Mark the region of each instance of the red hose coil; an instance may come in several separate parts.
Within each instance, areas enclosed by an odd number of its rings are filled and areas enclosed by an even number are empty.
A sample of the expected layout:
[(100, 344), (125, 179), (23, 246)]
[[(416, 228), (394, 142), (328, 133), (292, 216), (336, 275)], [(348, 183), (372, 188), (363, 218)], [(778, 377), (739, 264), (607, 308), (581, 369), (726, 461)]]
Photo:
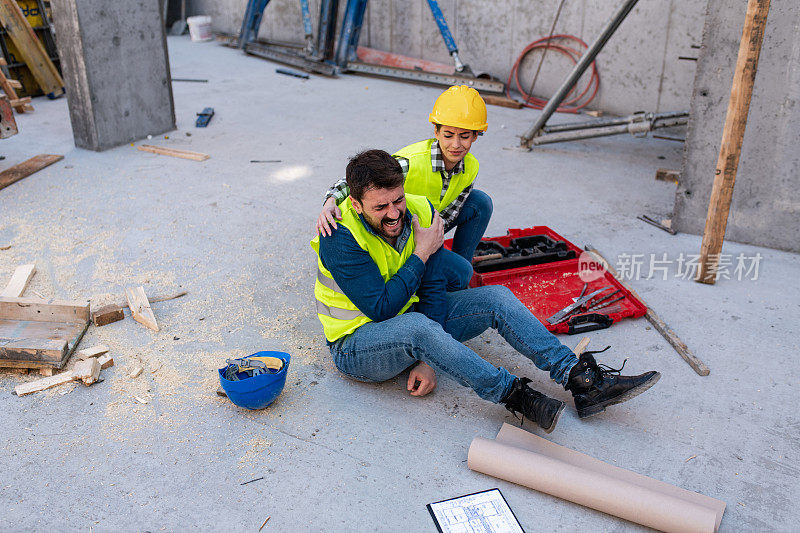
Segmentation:
[[(547, 100), (535, 97), (524, 90), (521, 86), (518, 75), (519, 66), (528, 53), (536, 49), (547, 49), (557, 51), (568, 57), (575, 65), (587, 47), (589, 46), (581, 39), (572, 35), (564, 34), (557, 34), (550, 37), (545, 37), (532, 42), (524, 49), (516, 60), (511, 70), (506, 86), (506, 96), (511, 98), (510, 91), (512, 79), (515, 83), (517, 90), (523, 97), (523, 105), (530, 108), (541, 109), (546, 105)], [(596, 61), (591, 63), (591, 74), (589, 82), (581, 93), (576, 96), (569, 98), (575, 91), (577, 85), (571, 89), (566, 98), (556, 111), (568, 113), (576, 113), (590, 103), (598, 92), (600, 81)], [(575, 41), (582, 46), (584, 50), (577, 50), (562, 43), (552, 42), (560, 39)], [(590, 90), (591, 94), (585, 99)], [(578, 103), (583, 99), (583, 103)]]

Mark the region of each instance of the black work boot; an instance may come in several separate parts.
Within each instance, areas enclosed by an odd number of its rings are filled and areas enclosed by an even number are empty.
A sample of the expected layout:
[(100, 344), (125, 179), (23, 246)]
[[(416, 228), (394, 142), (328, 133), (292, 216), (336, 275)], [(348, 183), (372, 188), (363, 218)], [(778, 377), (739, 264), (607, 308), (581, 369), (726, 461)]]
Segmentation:
[(520, 414), (539, 425), (546, 433), (550, 433), (555, 427), (558, 419), (566, 404), (559, 400), (551, 398), (531, 388), (528, 384), (531, 380), (527, 378), (515, 378), (512, 390), (502, 402), (508, 410), (515, 414)]
[(661, 376), (659, 372), (651, 371), (635, 376), (624, 376), (619, 374), (622, 369), (613, 369), (605, 365), (598, 365), (593, 356), (598, 351), (589, 351), (580, 355), (578, 363), (570, 371), (568, 382), (565, 388), (572, 393), (577, 411), (580, 418), (585, 418), (601, 412), (608, 406), (624, 402), (642, 393), (654, 385)]

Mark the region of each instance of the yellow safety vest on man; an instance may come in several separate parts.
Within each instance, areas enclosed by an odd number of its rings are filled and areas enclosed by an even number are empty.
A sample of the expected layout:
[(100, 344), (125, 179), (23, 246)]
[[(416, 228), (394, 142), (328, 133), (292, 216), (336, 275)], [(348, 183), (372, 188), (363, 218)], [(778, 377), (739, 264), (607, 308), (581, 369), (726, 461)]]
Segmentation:
[[(310, 242), (318, 257), (318, 269), (314, 292), (318, 317), (322, 324), (326, 338), (332, 342), (351, 333), (371, 320), (359, 310), (343, 292), (319, 258), (319, 234)], [(385, 283), (405, 264), (414, 251), (415, 245), (413, 230), (402, 251), (398, 252), (382, 238), (369, 232), (365, 227), (359, 215), (354, 209), (349, 197), (341, 204), (342, 218), (338, 223), (348, 229), (361, 248), (368, 252), (379, 269)], [(418, 216), (421, 227), (429, 227), (432, 222), (432, 212), (427, 198), (406, 193), (406, 206), (409, 213)], [(414, 303), (420, 299), (414, 294), (397, 315), (404, 313)]]
[(440, 212), (454, 201), (464, 189), (474, 182), (477, 176), (479, 168), (478, 160), (469, 152), (464, 159), (464, 171), (453, 175), (447, 190), (443, 196), (441, 196), (443, 185), (441, 173), (433, 170), (431, 158), (431, 147), (435, 139), (429, 139), (406, 146), (392, 155), (408, 159), (409, 164), (404, 187), (407, 193), (424, 196), (429, 200), (436, 210)]

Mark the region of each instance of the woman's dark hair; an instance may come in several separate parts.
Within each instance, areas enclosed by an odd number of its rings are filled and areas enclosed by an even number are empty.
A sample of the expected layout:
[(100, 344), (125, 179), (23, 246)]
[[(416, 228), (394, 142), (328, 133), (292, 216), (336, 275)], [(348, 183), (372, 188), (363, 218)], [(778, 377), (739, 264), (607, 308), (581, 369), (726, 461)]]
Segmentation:
[(382, 150), (373, 149), (360, 152), (351, 158), (346, 169), (346, 179), (350, 194), (354, 199), (361, 201), (367, 191), (374, 188), (383, 189), (392, 189), (404, 184), (404, 176), (400, 164), (388, 153)]

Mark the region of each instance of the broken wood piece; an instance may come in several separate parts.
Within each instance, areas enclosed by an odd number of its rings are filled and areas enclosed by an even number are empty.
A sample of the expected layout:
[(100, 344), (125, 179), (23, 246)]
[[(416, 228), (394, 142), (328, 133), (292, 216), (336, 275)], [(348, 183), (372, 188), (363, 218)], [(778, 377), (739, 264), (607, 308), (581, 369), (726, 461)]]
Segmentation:
[(101, 344), (94, 347), (81, 350), (77, 352), (78, 359), (85, 360), (94, 357), (100, 356), (108, 352), (109, 348), (106, 346)]
[(72, 372), (68, 371), (49, 377), (43, 378), (38, 380), (17, 385), (15, 388), (15, 393), (20, 396), (40, 391), (66, 383), (73, 381), (74, 377)]
[(106, 354), (108, 355), (103, 355), (97, 358), (97, 360), (100, 365), (101, 371), (108, 368), (114, 366), (113, 356)]
[(679, 183), (680, 171), (671, 169), (659, 168), (656, 172), (655, 179), (661, 181), (669, 182), (677, 184)]
[(24, 98), (10, 99), (9, 103), (14, 107), (23, 106), (31, 103), (31, 97), (22, 97)]
[(199, 161), (203, 161), (209, 159), (209, 155), (202, 153), (176, 149), (172, 148), (159, 147), (150, 145), (141, 145), (137, 147), (138, 150), (157, 154)]
[(77, 362), (72, 371), (74, 379), (79, 379), (87, 386), (96, 382), (99, 377), (101, 369), (101, 366), (96, 357)]
[(596, 118), (602, 117), (604, 113), (603, 112), (602, 110), (589, 110), (585, 111), (585, 114)]
[(590, 338), (588, 337), (583, 337), (579, 343), (578, 343), (573, 351), (578, 358), (583, 353), (590, 342)]
[[(182, 291), (172, 294), (153, 297), (148, 297), (149, 304), (156, 303), (170, 300), (179, 298), (188, 294), (188, 291)], [(127, 301), (120, 304), (118, 305), (123, 308), (129, 308)]]
[(130, 372), (129, 376), (132, 380), (140, 376), (143, 372), (143, 367), (139, 365), (138, 365)]
[(49, 377), (54, 375), (54, 371), (53, 367), (42, 367), (38, 369), (38, 373), (43, 376)]
[(95, 326), (102, 326), (124, 319), (124, 312), (122, 306), (115, 304), (110, 304), (100, 308), (92, 313), (92, 320)]
[(12, 79), (8, 79), (7, 81), (12, 88), (16, 89), (20, 89), (22, 88), (22, 84), (18, 80)]
[(126, 295), (133, 319), (147, 327), (155, 331), (159, 331), (159, 328), (151, 308), (143, 287), (126, 288)]
[(146, 404), (149, 403), (148, 400), (142, 398), (138, 396), (134, 396), (134, 397), (138, 402), (142, 404)]
[(500, 96), (488, 95), (480, 95), (486, 104), (516, 109), (521, 109), (523, 106), (523, 104), (513, 99)]
[(16, 298), (22, 296), (30, 280), (36, 272), (35, 264), (25, 264), (17, 267), (9, 282), (0, 294), (0, 297), (5, 297)]
[(63, 159), (62, 155), (41, 154), (43, 155), (38, 155), (12, 167), (0, 172), (0, 190), (52, 164)]

